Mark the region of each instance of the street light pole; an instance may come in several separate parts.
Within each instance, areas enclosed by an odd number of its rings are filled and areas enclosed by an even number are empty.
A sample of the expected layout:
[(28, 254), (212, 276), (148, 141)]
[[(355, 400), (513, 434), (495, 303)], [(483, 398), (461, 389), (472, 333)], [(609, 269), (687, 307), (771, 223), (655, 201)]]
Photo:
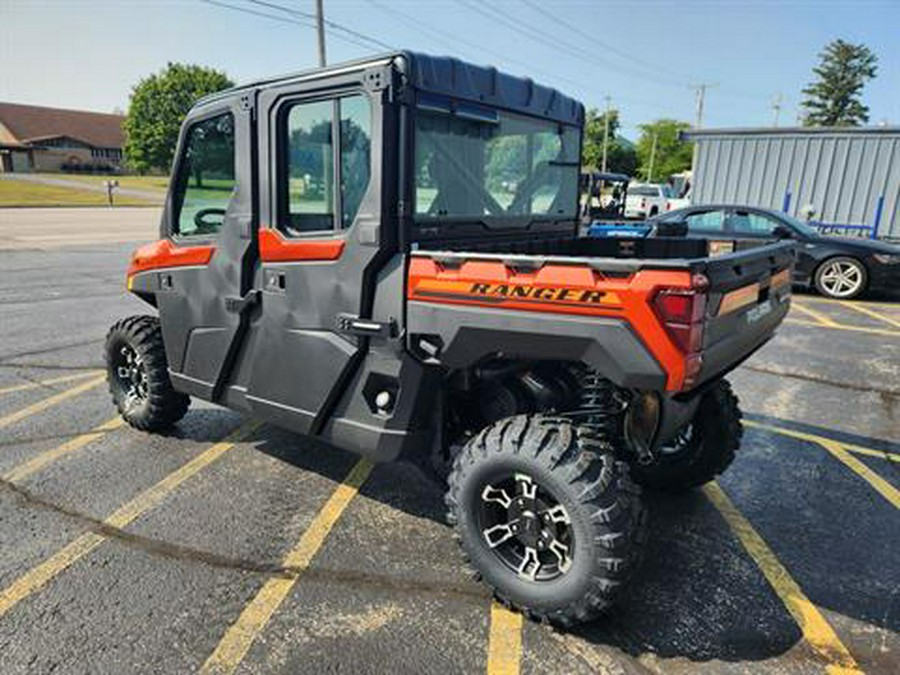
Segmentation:
[(318, 39), (318, 48), (319, 66), (323, 68), (326, 64), (326, 55), (325, 38), (324, 21), (323, 0), (316, 0), (316, 19)]
[(602, 172), (606, 173), (607, 169), (608, 147), (609, 136), (611, 101), (611, 96), (605, 96), (606, 106), (604, 117), (604, 136), (602, 156)]

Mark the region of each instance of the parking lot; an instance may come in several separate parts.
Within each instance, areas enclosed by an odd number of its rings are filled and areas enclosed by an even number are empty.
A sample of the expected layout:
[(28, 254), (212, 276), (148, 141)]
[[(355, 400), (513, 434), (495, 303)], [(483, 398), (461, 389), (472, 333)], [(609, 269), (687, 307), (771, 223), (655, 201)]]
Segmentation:
[(605, 618), (566, 633), (525, 621), (494, 604), (484, 588), (470, 579), (443, 516), (443, 492), (409, 464), (371, 466), (345, 453), (199, 402), (169, 436), (145, 435), (118, 423), (103, 380), (101, 348), (106, 330), (117, 318), (150, 310), (124, 291), (124, 274), (131, 245), (102, 232), (74, 240), (70, 229), (94, 217), (86, 211), (49, 223), (40, 239), (12, 242), (19, 216), (5, 211), (0, 223), (0, 410), (0, 650), (3, 673), (93, 672), (476, 673), (742, 673), (899, 672), (900, 656), (900, 302), (891, 297), (844, 304), (801, 293), (777, 337), (731, 376), (748, 422), (739, 458), (720, 482), (687, 496), (649, 496), (652, 524), (645, 565), (625, 597)]

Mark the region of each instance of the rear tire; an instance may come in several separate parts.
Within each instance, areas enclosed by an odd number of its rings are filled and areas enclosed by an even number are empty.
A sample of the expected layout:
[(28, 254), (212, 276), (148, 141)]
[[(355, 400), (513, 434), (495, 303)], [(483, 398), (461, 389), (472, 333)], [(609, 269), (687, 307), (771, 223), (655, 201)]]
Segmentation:
[(739, 447), (743, 433), (739, 403), (728, 381), (722, 378), (702, 395), (695, 414), (690, 423), (683, 428), (672, 444), (656, 451), (654, 461), (648, 465), (634, 464), (630, 472), (636, 482), (648, 488), (668, 492), (679, 492), (693, 489), (710, 481), (725, 471), (732, 462)]
[(109, 389), (114, 403), (125, 421), (131, 426), (141, 430), (154, 431), (167, 429), (180, 420), (187, 412), (190, 402), (190, 397), (174, 390), (169, 377), (165, 350), (158, 318), (151, 316), (134, 316), (116, 322), (107, 334), (105, 351)]
[(646, 533), (646, 519), (638, 487), (629, 480), (627, 464), (617, 460), (612, 440), (563, 419), (521, 415), (494, 422), (467, 443), (454, 461), (445, 502), (466, 560), (502, 603), (525, 613), (530, 618), (566, 625), (590, 620), (608, 608), (638, 565)]

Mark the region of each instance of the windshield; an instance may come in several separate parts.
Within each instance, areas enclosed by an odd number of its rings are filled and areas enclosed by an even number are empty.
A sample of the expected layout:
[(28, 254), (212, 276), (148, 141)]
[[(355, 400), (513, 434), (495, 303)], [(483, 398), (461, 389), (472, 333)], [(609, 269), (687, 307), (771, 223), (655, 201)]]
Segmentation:
[(466, 114), (461, 108), (455, 114), (418, 108), (416, 125), (416, 220), (429, 222), (446, 219), (476, 219), (481, 221), (546, 218), (574, 218), (577, 211), (580, 132), (578, 128), (558, 123), (479, 108), (476, 114)]

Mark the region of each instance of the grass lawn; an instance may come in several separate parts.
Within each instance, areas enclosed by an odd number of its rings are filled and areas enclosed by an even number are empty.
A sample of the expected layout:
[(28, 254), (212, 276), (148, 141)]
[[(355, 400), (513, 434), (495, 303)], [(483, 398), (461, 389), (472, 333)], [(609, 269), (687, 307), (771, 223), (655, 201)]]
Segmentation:
[(89, 183), (102, 186), (106, 180), (118, 180), (120, 188), (130, 188), (151, 191), (159, 191), (162, 197), (168, 188), (169, 176), (137, 176), (128, 175), (122, 176), (88, 175), (61, 173), (59, 174), (36, 174), (49, 178), (68, 180), (75, 182)]
[[(24, 181), (10, 180), (0, 180), (0, 207), (21, 206), (41, 206), (50, 207), (92, 205), (107, 205), (107, 199), (104, 193), (92, 190), (83, 190), (71, 188), (46, 185)], [(130, 205), (134, 206), (159, 205), (151, 201), (118, 195), (114, 199), (114, 204), (122, 206)]]

